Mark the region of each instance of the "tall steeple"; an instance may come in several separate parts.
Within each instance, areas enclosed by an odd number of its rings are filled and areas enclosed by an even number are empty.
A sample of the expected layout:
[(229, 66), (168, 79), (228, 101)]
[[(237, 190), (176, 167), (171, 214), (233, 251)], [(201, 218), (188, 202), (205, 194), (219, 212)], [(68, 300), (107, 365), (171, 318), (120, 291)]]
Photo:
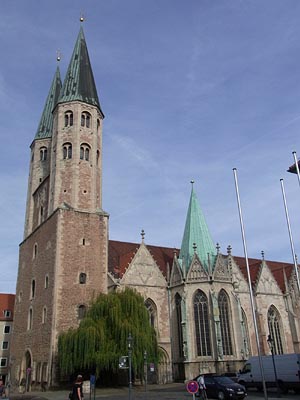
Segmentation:
[(184, 262), (185, 267), (188, 271), (195, 249), (204, 267), (208, 270), (209, 266), (213, 268), (217, 252), (210, 234), (203, 214), (198, 202), (193, 186), (194, 181), (191, 181), (192, 187), (189, 205), (186, 219), (185, 228), (180, 251), (179, 259)]
[(98, 107), (102, 114), (103, 114), (101, 109), (90, 61), (83, 30), (81, 26), (77, 39), (69, 65), (58, 102), (61, 103), (73, 101), (80, 101)]
[(53, 118), (52, 112), (54, 108), (57, 103), (62, 85), (60, 74), (59, 67), (57, 67), (47, 98), (37, 131), (36, 136), (35, 134), (35, 139), (48, 138), (52, 136)]

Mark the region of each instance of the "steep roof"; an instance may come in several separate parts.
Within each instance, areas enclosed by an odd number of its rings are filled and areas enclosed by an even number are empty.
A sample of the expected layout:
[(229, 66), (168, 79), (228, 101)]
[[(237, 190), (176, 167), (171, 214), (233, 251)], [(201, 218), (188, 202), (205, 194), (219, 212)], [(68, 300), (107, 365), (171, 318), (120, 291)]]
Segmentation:
[[(294, 265), (289, 263), (274, 261), (265, 260), (266, 264), (270, 270), (278, 284), (283, 294), (286, 292), (285, 281), (284, 275), (286, 276), (287, 280), (289, 280), (294, 270)], [(261, 267), (262, 260), (250, 258), (248, 260), (249, 266), (250, 276), (252, 284), (255, 285), (257, 282), (259, 276), (259, 272)], [(248, 280), (246, 262), (244, 257), (232, 256), (239, 267), (248, 283)]]
[(39, 124), (35, 137), (35, 139), (48, 138), (52, 136), (53, 118), (52, 112), (57, 102), (62, 85), (61, 80), (59, 68), (57, 67), (50, 89), (48, 94), (42, 115)]
[(205, 269), (208, 270), (208, 256), (209, 254), (210, 264), (213, 268), (217, 253), (202, 211), (199, 205), (196, 195), (192, 186), (190, 199), (182, 242), (179, 257), (182, 262), (183, 259), (187, 269), (189, 268), (194, 252), (194, 244), (197, 246), (196, 251)]
[[(108, 261), (108, 270), (113, 276), (117, 278), (121, 278), (124, 274), (127, 268), (140, 246), (141, 244), (124, 242), (109, 240)], [(158, 266), (165, 277), (167, 277), (167, 265), (168, 263), (171, 269), (172, 265), (174, 254), (174, 249), (170, 248), (162, 247), (158, 246), (146, 245), (147, 248), (153, 257)]]
[(102, 114), (95, 83), (90, 61), (86, 43), (82, 27), (81, 26), (69, 65), (58, 102), (61, 103), (78, 100), (94, 106), (98, 107)]

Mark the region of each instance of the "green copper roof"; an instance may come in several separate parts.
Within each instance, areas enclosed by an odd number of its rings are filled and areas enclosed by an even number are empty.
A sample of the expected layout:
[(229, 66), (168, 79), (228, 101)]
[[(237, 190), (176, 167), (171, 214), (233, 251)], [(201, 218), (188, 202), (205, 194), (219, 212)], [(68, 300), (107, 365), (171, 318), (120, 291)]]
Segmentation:
[(196, 252), (201, 261), (202, 265), (208, 270), (208, 257), (210, 261), (211, 269), (214, 265), (217, 252), (209, 232), (204, 216), (200, 207), (195, 193), (192, 186), (191, 195), (186, 220), (185, 228), (179, 258), (182, 263), (183, 259), (187, 271), (188, 270), (194, 254), (194, 242), (196, 246)]
[(74, 101), (78, 100), (98, 107), (101, 110), (96, 88), (85, 39), (82, 27), (81, 26), (78, 36), (71, 59), (63, 85), (58, 102), (60, 103)]
[(52, 112), (57, 102), (62, 85), (61, 81), (59, 68), (57, 66), (56, 72), (53, 79), (52, 84), (49, 91), (44, 108), (36, 134), (34, 139), (48, 138), (52, 136), (53, 117)]

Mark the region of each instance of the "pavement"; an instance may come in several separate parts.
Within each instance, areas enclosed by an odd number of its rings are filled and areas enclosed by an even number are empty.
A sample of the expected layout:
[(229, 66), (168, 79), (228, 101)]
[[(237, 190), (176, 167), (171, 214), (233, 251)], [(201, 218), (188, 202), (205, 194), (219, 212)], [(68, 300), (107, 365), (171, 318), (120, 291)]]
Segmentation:
[[(96, 388), (96, 393), (91, 395), (88, 393), (84, 393), (84, 400), (100, 400), (104, 399), (109, 400), (121, 400), (119, 399), (139, 400), (198, 400), (200, 397), (193, 397), (193, 395), (187, 392), (186, 387), (183, 383), (171, 383), (173, 384), (155, 385), (152, 384), (147, 386), (146, 391), (144, 386), (134, 386), (129, 394), (129, 387), (103, 388)], [(68, 390), (51, 390), (44, 392), (27, 392), (23, 394), (19, 393), (11, 393), (8, 400), (68, 400)], [(248, 392), (247, 400), (255, 400), (257, 399), (264, 400), (264, 393), (250, 390)], [(300, 396), (289, 391), (289, 393), (280, 397), (281, 400), (299, 400)], [(278, 398), (276, 390), (270, 390), (268, 392), (268, 399), (273, 400)]]

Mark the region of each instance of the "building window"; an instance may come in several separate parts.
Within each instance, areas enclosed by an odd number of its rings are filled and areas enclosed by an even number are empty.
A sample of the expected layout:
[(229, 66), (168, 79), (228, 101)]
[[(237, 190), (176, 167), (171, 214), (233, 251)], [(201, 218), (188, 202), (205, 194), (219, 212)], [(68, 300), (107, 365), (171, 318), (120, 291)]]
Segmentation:
[(99, 150), (97, 150), (96, 157), (96, 161), (97, 167), (99, 164), (100, 153)]
[(27, 330), (31, 330), (32, 329), (33, 317), (33, 312), (32, 308), (30, 308), (28, 314), (27, 329)]
[(37, 243), (35, 243), (33, 249), (33, 258), (35, 259), (37, 257), (38, 251), (38, 247)]
[(230, 326), (230, 319), (229, 300), (227, 294), (224, 290), (221, 290), (218, 297), (218, 304), (220, 315), (220, 322), (221, 334), (223, 349), (223, 354), (226, 355), (231, 355), (233, 354), (232, 343), (232, 338)]
[(197, 356), (211, 356), (211, 341), (209, 325), (208, 306), (208, 300), (206, 295), (200, 290), (198, 290), (194, 297), (193, 306), (194, 306), (194, 310), (195, 330), (196, 336)]
[(63, 159), (71, 159), (72, 157), (72, 144), (70, 143), (64, 143), (63, 146)]
[(80, 147), (80, 159), (83, 160), (89, 161), (90, 146), (86, 144), (82, 144)]
[(3, 367), (7, 367), (7, 358), (1, 357), (0, 360), (0, 368)]
[(21, 291), (20, 290), (18, 297), (19, 304), (22, 300), (23, 292)]
[(176, 317), (177, 337), (178, 346), (177, 347), (179, 351), (179, 356), (182, 358), (184, 355), (183, 346), (183, 342), (182, 323), (182, 308), (181, 310), (182, 304), (182, 300), (181, 296), (177, 293), (176, 292), (175, 299)]
[(100, 125), (100, 121), (101, 120), (97, 119), (97, 130), (99, 133)]
[(36, 287), (35, 282), (35, 280), (33, 279), (31, 283), (31, 299), (34, 299), (35, 297), (35, 285)]
[(271, 306), (268, 311), (268, 323), (269, 333), (271, 337), (273, 340), (273, 350), (274, 354), (283, 354), (283, 348), (282, 337), (281, 320), (280, 315), (276, 308), (273, 306)]
[(86, 314), (86, 306), (84, 305), (79, 305), (78, 310), (78, 319), (80, 320), (84, 318)]
[(64, 116), (65, 122), (65, 127), (68, 127), (73, 126), (73, 112), (71, 111), (66, 111)]
[(47, 159), (47, 148), (45, 147), (41, 147), (40, 150), (40, 161), (46, 161)]
[(43, 308), (42, 319), (42, 323), (45, 324), (47, 320), (47, 309), (45, 305)]
[(156, 330), (157, 330), (157, 309), (155, 304), (151, 299), (147, 299), (145, 302), (145, 305), (147, 309), (149, 316), (149, 321), (151, 326)]
[(2, 350), (7, 350), (9, 347), (9, 342), (7, 341), (3, 341), (2, 344)]
[(79, 283), (81, 284), (85, 284), (86, 282), (86, 274), (84, 273), (80, 273), (79, 278)]
[(4, 328), (4, 334), (10, 334), (11, 327), (9, 326), (11, 325), (5, 325)]
[(11, 311), (9, 310), (4, 310), (4, 317), (6, 318), (10, 318), (11, 316)]
[(47, 274), (45, 277), (45, 286), (44, 286), (46, 290), (49, 286), (49, 278)]
[(87, 112), (82, 112), (81, 117), (81, 126), (83, 127), (90, 128), (91, 119), (91, 115)]

